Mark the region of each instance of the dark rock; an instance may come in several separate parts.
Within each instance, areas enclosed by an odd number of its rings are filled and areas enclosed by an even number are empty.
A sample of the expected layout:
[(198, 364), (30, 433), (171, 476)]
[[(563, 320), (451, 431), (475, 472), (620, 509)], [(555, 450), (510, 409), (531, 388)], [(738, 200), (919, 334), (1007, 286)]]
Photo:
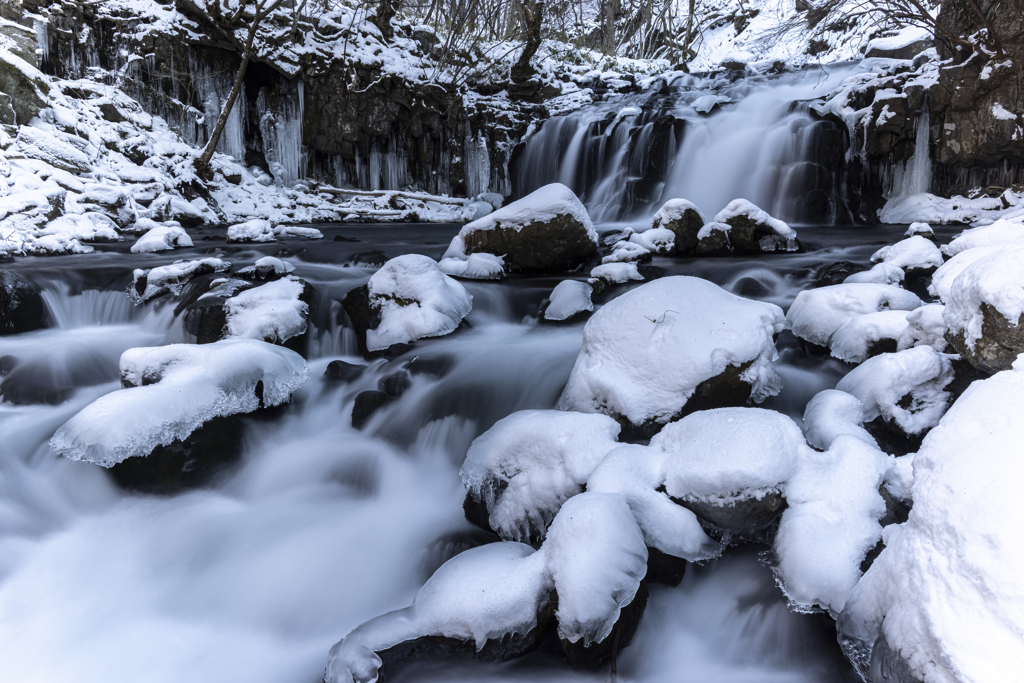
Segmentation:
[(352, 412), (352, 426), (356, 429), (362, 429), (376, 411), (395, 399), (382, 391), (374, 391), (370, 390), (361, 392), (356, 396)]
[(677, 255), (688, 255), (695, 252), (698, 242), (697, 234), (704, 225), (704, 220), (700, 213), (694, 208), (687, 208), (680, 217), (672, 220), (654, 221), (653, 228), (661, 227), (671, 230), (675, 236), (675, 249)]
[(407, 369), (414, 375), (419, 374), (440, 378), (448, 374), (455, 365), (456, 361), (454, 357), (449, 355), (443, 355), (427, 358), (418, 356), (410, 362)]
[(906, 60), (910, 60), (922, 52), (934, 47), (934, 41), (930, 40), (920, 40), (899, 48), (889, 49), (882, 49), (878, 47), (870, 47), (865, 54), (865, 58), (882, 58)]
[(855, 273), (866, 271), (868, 267), (848, 261), (840, 261), (827, 266), (818, 271), (814, 282), (811, 286), (816, 288), (836, 285), (844, 282), (846, 278)]
[(733, 285), (733, 294), (747, 298), (759, 299), (771, 295), (771, 290), (758, 279), (751, 277), (742, 277)]
[(983, 317), (982, 335), (972, 347), (967, 346), (963, 331), (955, 333), (946, 332), (946, 340), (961, 356), (977, 369), (987, 373), (994, 373), (1005, 370), (1009, 370), (1019, 354), (1024, 352), (1024, 314), (1016, 321), (1011, 322), (990, 304), (982, 302), (980, 309)]
[(561, 640), (562, 648), (571, 667), (576, 670), (595, 671), (604, 667), (620, 650), (628, 645), (634, 636), (644, 612), (649, 595), (647, 579), (641, 581), (633, 601), (621, 610), (619, 618), (608, 637), (602, 642), (584, 646), (582, 640), (572, 643), (564, 639)]
[(472, 231), (463, 237), (466, 253), (489, 253), (505, 257), (506, 267), (513, 272), (559, 272), (572, 270), (581, 265), (596, 252), (596, 246), (587, 233), (586, 227), (570, 214), (560, 214), (547, 221), (538, 221), (506, 226), (500, 223), (493, 229)]
[(361, 241), (356, 238), (349, 237), (340, 235), (333, 236), (333, 241), (338, 242), (347, 242), (352, 243)]
[(378, 390), (384, 393), (391, 398), (398, 398), (404, 394), (406, 390), (412, 386), (412, 374), (407, 370), (403, 369), (390, 374), (382, 378), (378, 382)]
[(758, 253), (780, 251), (794, 251), (797, 247), (794, 240), (781, 236), (773, 226), (766, 222), (755, 219), (751, 212), (758, 209), (748, 203), (751, 211), (730, 216), (724, 222), (731, 227), (728, 233), (728, 241), (734, 250), (741, 253)]
[(367, 366), (353, 364), (340, 360), (336, 360), (329, 363), (324, 374), (324, 378), (328, 381), (335, 382), (351, 382), (361, 377)]
[(669, 555), (655, 548), (648, 547), (648, 566), (645, 578), (650, 583), (674, 587), (680, 584), (685, 573), (687, 564), (686, 560)]
[(99, 105), (99, 107), (102, 117), (106, 120), (113, 123), (119, 123), (124, 121), (125, 117), (113, 103), (108, 102)]
[(729, 241), (728, 233), (724, 230), (716, 228), (712, 228), (706, 236), (698, 241), (695, 251), (696, 255), (701, 256), (728, 256), (732, 254), (732, 248)]
[(897, 456), (901, 456), (917, 452), (920, 448), (926, 432), (916, 435), (909, 434), (904, 431), (893, 421), (887, 421), (880, 416), (864, 424), (864, 428), (876, 441), (880, 449), (887, 453)]
[(9, 271), (0, 271), (0, 335), (22, 333), (38, 329), (44, 326), (47, 313), (41, 290), (38, 286), (16, 273)]
[(787, 506), (783, 495), (777, 491), (772, 491), (759, 499), (752, 497), (722, 505), (707, 501), (684, 499), (672, 499), (678, 504), (691, 510), (700, 520), (703, 528), (714, 538), (727, 542), (737, 539), (761, 541), (770, 541), (777, 521)]
[(47, 104), (45, 99), (49, 92), (50, 87), (44, 80), (31, 78), (26, 72), (9, 62), (0, 60), (0, 91), (12, 97), (12, 105), (19, 125), (25, 125)]

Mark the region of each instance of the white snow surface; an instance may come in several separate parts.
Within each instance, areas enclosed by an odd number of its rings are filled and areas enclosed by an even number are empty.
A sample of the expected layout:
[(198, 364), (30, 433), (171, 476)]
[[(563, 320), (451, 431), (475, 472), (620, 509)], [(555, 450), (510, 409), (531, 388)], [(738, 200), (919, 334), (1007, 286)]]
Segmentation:
[(995, 245), (984, 247), (977, 247), (960, 252), (947, 261), (933, 273), (929, 287), (929, 293), (943, 301), (948, 301), (953, 284), (958, 276), (971, 264), (1002, 249), (1004, 245)]
[(1013, 369), (973, 383), (925, 439), (913, 462), (912, 507), (907, 523), (885, 528), (885, 548), (856, 587), (839, 622), (843, 633), (870, 647), (881, 633), (918, 680), (980, 683), (1016, 679), (1024, 660), (1020, 644), (1024, 626), (1024, 590), (1018, 570), (1024, 560), (1024, 538), (1020, 533), (1024, 515), (1016, 503), (1023, 481), (1019, 463), (1020, 445), (1024, 436), (1024, 372), (1019, 359)]
[(204, 423), (215, 417), (252, 412), (261, 406), (256, 394), (256, 383), (263, 383), (263, 401), (266, 406), (280, 405), (309, 378), (305, 360), (295, 352), (260, 341), (231, 339), (205, 345), (185, 344), (130, 349), (120, 356), (121, 378), (134, 386), (106, 394), (84, 408), (58, 429), (50, 441), (51, 450), (69, 459), (85, 461), (109, 467), (130, 457), (146, 457), (154, 448), (185, 438)]
[(895, 310), (914, 310), (924, 303), (913, 293), (896, 286), (873, 283), (842, 283), (844, 284), (800, 291), (786, 315), (787, 324), (797, 337), (822, 346), (830, 346), (832, 336), (844, 325), (857, 316), (888, 309)]
[[(850, 372), (837, 384), (836, 389), (851, 394), (861, 401), (863, 408), (863, 421), (869, 422), (880, 416), (887, 421), (894, 422), (907, 434), (919, 434), (937, 425), (948, 405), (949, 395), (944, 389), (953, 379), (953, 370), (949, 357), (936, 351), (931, 346), (918, 346), (895, 353), (882, 354), (869, 359)], [(910, 404), (905, 407), (900, 404), (907, 395), (911, 396)]]
[(293, 225), (279, 225), (274, 228), (273, 232), (276, 237), (299, 237), (309, 239), (323, 239), (323, 233), (319, 230), (315, 228), (305, 227)]
[(967, 250), (980, 247), (999, 246), (1006, 244), (1024, 242), (1024, 224), (1001, 219), (989, 225), (966, 230), (948, 244), (942, 247), (942, 252), (948, 256), (954, 256)]
[(227, 230), (227, 242), (271, 242), (276, 241), (275, 233), (271, 225), (270, 221), (262, 219), (255, 219), (242, 223), (229, 226)]
[(480, 252), (471, 254), (466, 257), (454, 257), (442, 258), (438, 265), (439, 269), (446, 275), (468, 279), (487, 280), (501, 279), (505, 274), (504, 256), (497, 256), (487, 253)]
[(836, 331), (830, 338), (831, 355), (846, 362), (857, 363), (863, 362), (867, 357), (872, 345), (883, 340), (899, 341), (908, 326), (907, 320), (909, 312), (900, 310), (885, 310), (854, 317)]
[(607, 263), (594, 267), (589, 274), (591, 278), (599, 279), (614, 284), (620, 284), (632, 281), (640, 281), (644, 279), (640, 274), (637, 266), (635, 262), (624, 262), (620, 263)]
[(639, 233), (633, 233), (629, 238), (629, 242), (640, 246), (647, 250), (653, 254), (669, 254), (674, 253), (675, 243), (675, 235), (671, 230), (661, 227), (655, 227)]
[(632, 241), (631, 239), (618, 241), (613, 247), (612, 253), (602, 258), (602, 264), (625, 263), (636, 262), (648, 257), (654, 252), (639, 242)]
[(919, 235), (927, 237), (935, 235), (932, 228), (929, 224), (921, 222), (912, 222), (905, 233), (905, 237), (910, 237), (915, 235)]
[(750, 363), (741, 378), (751, 385), (751, 400), (759, 402), (781, 390), (781, 380), (772, 365), (776, 355), (773, 336), (783, 329), (784, 319), (779, 306), (740, 298), (707, 281), (685, 275), (658, 279), (621, 295), (596, 312), (585, 327), (581, 349), (558, 408), (623, 416), (634, 424), (666, 423), (683, 408), (699, 383), (720, 375), (726, 368)]
[(869, 270), (851, 274), (851, 275), (844, 279), (843, 284), (869, 283), (889, 285), (897, 285), (902, 282), (905, 277), (905, 273), (903, 269), (892, 264), (883, 261), (878, 263)]
[[(620, 425), (613, 419), (603, 415), (551, 410), (528, 410), (514, 413), (498, 421), (493, 427), (472, 442), (461, 470), (461, 475), (466, 488), (486, 503), (491, 527), (505, 540), (530, 541), (531, 530), (540, 531), (540, 537), (565, 501), (581, 492), (591, 474), (607, 453), (616, 447)], [(494, 489), (496, 483), (505, 484), (504, 488)]]
[[(942, 265), (944, 261), (939, 248), (931, 241), (920, 235), (914, 235), (893, 245), (883, 247), (873, 254), (871, 258), (872, 262), (883, 262), (897, 267), (904, 270), (936, 268)], [(1024, 226), (1022, 226), (1022, 234), (1024, 234)]]
[(304, 282), (290, 275), (251, 289), (245, 290), (225, 300), (227, 337), (254, 339), (274, 343), (280, 343), (305, 333), (307, 327), (308, 305), (299, 299), (304, 289)]
[(807, 403), (804, 414), (804, 431), (808, 444), (820, 450), (828, 450), (839, 436), (846, 435), (853, 436), (871, 445), (876, 445), (874, 438), (863, 428), (864, 416), (863, 406), (858, 398), (843, 391), (829, 389), (818, 393)]
[(381, 321), (377, 328), (367, 330), (367, 348), (372, 351), (382, 350), (399, 343), (407, 343), (426, 337), (443, 336), (455, 330), (472, 308), (472, 297), (461, 284), (441, 272), (436, 262), (428, 257), (416, 254), (408, 254), (389, 260), (369, 280), (370, 306), (379, 311)]
[(923, 345), (930, 346), (940, 353), (945, 351), (947, 344), (945, 337), (947, 328), (943, 318), (945, 307), (941, 304), (934, 303), (925, 305), (909, 313), (906, 318), (907, 325), (898, 341), (898, 351)]
[(180, 247), (192, 247), (194, 243), (182, 227), (161, 225), (150, 230), (137, 240), (131, 248), (131, 253), (143, 253), (169, 250)]
[(567, 320), (578, 313), (594, 310), (594, 305), (591, 299), (593, 288), (589, 283), (573, 280), (564, 280), (554, 287), (550, 295), (550, 302), (544, 312), (543, 316), (545, 320), (560, 321)]
[(688, 200), (680, 198), (674, 198), (665, 202), (653, 218), (652, 227), (657, 228), (663, 227), (667, 224), (682, 218), (686, 211), (691, 210), (696, 212), (700, 217), (702, 222), (705, 222), (704, 215), (695, 204)]
[(971, 347), (982, 337), (984, 317), (981, 308), (983, 303), (993, 307), (1013, 325), (1017, 324), (1024, 310), (1024, 244), (1014, 243), (999, 248), (991, 253), (980, 258), (963, 269), (953, 282), (947, 295), (943, 319), (950, 332), (954, 334), (963, 332), (967, 345)]

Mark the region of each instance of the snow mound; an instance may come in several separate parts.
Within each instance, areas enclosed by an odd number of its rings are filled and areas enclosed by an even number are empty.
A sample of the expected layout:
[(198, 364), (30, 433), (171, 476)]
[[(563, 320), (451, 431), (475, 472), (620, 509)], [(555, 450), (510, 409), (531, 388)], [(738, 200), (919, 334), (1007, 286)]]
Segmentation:
[(276, 240), (275, 231), (272, 229), (270, 221), (262, 219), (255, 219), (242, 223), (229, 226), (227, 230), (227, 240), (230, 243), (241, 242), (271, 242)]
[(858, 398), (843, 391), (833, 389), (819, 392), (807, 404), (804, 415), (804, 432), (808, 443), (817, 449), (828, 450), (837, 437), (844, 435), (853, 436), (871, 445), (876, 445), (874, 438), (863, 428), (864, 416), (863, 406)]
[(803, 291), (798, 294), (786, 316), (787, 324), (797, 337), (827, 347), (836, 331), (855, 317), (887, 309), (898, 310), (914, 310), (922, 305), (921, 300), (914, 294), (896, 286), (871, 283), (844, 284), (836, 285)]
[(640, 246), (653, 254), (672, 254), (675, 250), (675, 234), (670, 230), (666, 228), (654, 227), (643, 232), (630, 234), (629, 242)]
[(611, 417), (552, 410), (529, 410), (515, 413), (501, 420), (471, 444), (461, 471), (462, 479), (471, 496), (484, 503), (489, 514), (489, 525), (505, 540), (527, 541), (544, 538), (547, 527), (565, 501), (581, 492), (591, 474), (607, 453), (618, 445), (616, 439), (621, 427)]
[(920, 235), (914, 235), (893, 245), (884, 247), (880, 249), (872, 255), (871, 261), (876, 263), (880, 261), (904, 270), (937, 268), (943, 264), (942, 254), (932, 241)]
[(892, 264), (884, 262), (878, 263), (869, 270), (851, 274), (851, 275), (844, 279), (843, 284), (870, 283), (889, 285), (898, 285), (905, 279), (905, 273), (903, 269)]
[(544, 320), (559, 321), (564, 321), (581, 312), (594, 311), (594, 305), (591, 300), (593, 289), (589, 283), (573, 280), (565, 280), (556, 285), (550, 296), (550, 302), (543, 314)]
[(990, 225), (967, 230), (962, 233), (948, 244), (942, 247), (942, 253), (952, 257), (970, 249), (1003, 245), (1013, 243), (1024, 242), (1024, 224), (1011, 222), (1004, 219), (1000, 219)]
[(273, 343), (279, 343), (306, 333), (309, 305), (301, 300), (307, 284), (291, 275), (275, 281), (245, 290), (227, 299), (225, 305), (227, 337), (253, 339)]
[(939, 353), (929, 346), (920, 346), (899, 352), (879, 355), (866, 361), (846, 375), (835, 388), (848, 393), (862, 401), (864, 422), (869, 422), (881, 416), (886, 422), (894, 422), (907, 434), (920, 434), (936, 425), (947, 408), (950, 395), (943, 389), (953, 380), (953, 370), (949, 357)]
[(897, 349), (902, 350), (924, 345), (930, 346), (940, 353), (945, 351), (947, 347), (945, 336), (947, 329), (943, 316), (945, 307), (941, 304), (927, 304), (909, 313), (906, 318), (907, 326), (899, 338)]
[(199, 275), (230, 270), (230, 263), (214, 257), (194, 260), (180, 260), (166, 266), (162, 266), (151, 269), (136, 269), (133, 273), (133, 286), (129, 289), (137, 296), (139, 301), (148, 301), (159, 295), (169, 292), (176, 296), (189, 280)]
[[(185, 438), (204, 423), (216, 417), (252, 412), (260, 407), (278, 405), (288, 400), (292, 393), (308, 379), (308, 370), (302, 357), (290, 350), (253, 340), (233, 339), (204, 345), (182, 344), (130, 349), (120, 359), (122, 383), (130, 386), (108, 394), (91, 403), (60, 427), (50, 441), (51, 450), (69, 459), (86, 461), (109, 467), (130, 457), (145, 457), (155, 448)], [(257, 393), (257, 384), (262, 384), (262, 402)]]
[(299, 237), (309, 239), (322, 239), (323, 235), (321, 231), (317, 229), (308, 227), (304, 227), (293, 225), (279, 225), (272, 230), (275, 237)]
[(953, 284), (957, 277), (969, 266), (975, 262), (1002, 249), (1004, 245), (994, 245), (985, 247), (977, 247), (960, 252), (946, 262), (933, 273), (929, 289), (929, 293), (943, 301), (948, 301)]
[(703, 214), (697, 206), (688, 200), (680, 198), (673, 198), (666, 202), (653, 217), (653, 227), (658, 228), (672, 222), (682, 220), (687, 211), (695, 211), (704, 222)]
[(934, 232), (932, 228), (928, 223), (920, 222), (915, 222), (910, 224), (906, 232), (904, 233), (907, 238), (915, 235), (919, 235), (925, 237), (934, 237)]
[(908, 312), (900, 310), (886, 310), (854, 317), (837, 330), (830, 338), (831, 355), (846, 362), (857, 363), (863, 362), (871, 353), (874, 347), (881, 342), (891, 340), (896, 345), (908, 326)]
[(1024, 437), (1024, 374), (1018, 366), (972, 384), (926, 438), (913, 463), (912, 507), (907, 523), (885, 528), (885, 547), (855, 589), (838, 623), (842, 645), (865, 669), (875, 647), (876, 662), (899, 670), (904, 667), (918, 680), (983, 682), (1017, 679), (1021, 665), (1021, 635), (1024, 631), (1024, 598), (1019, 569), (1024, 561), (1024, 538), (1019, 531), (1024, 520), (1016, 502), (1023, 484), (1019, 450)]
[(445, 257), (439, 262), (438, 266), (442, 273), (454, 277), (459, 277), (468, 279), (487, 280), (501, 279), (505, 274), (505, 266), (503, 257), (481, 252), (471, 254), (464, 258)]
[(395, 344), (411, 342), (426, 337), (443, 336), (455, 330), (472, 308), (472, 297), (461, 284), (441, 272), (437, 263), (428, 257), (415, 254), (408, 254), (390, 260), (371, 277), (368, 284), (371, 307), (379, 314), (380, 322), (375, 329), (367, 329), (367, 348), (372, 351), (384, 350)]
[(645, 278), (639, 273), (636, 263), (607, 263), (593, 268), (590, 273), (590, 277), (596, 279), (604, 281), (611, 284), (620, 284), (632, 281), (641, 281)]
[(649, 258), (654, 251), (641, 244), (630, 239), (617, 242), (613, 247), (612, 253), (602, 258), (602, 264), (634, 262)]
[(180, 247), (192, 247), (194, 243), (182, 227), (161, 225), (150, 230), (137, 240), (131, 248), (131, 253), (144, 253), (168, 250)]
[(952, 335), (963, 333), (967, 348), (972, 348), (983, 335), (984, 316), (982, 306), (987, 304), (999, 312), (1012, 326), (1016, 326), (1024, 310), (1024, 244), (1010, 244), (982, 257), (965, 267), (955, 279), (945, 300), (947, 304), (942, 318)]
[(781, 390), (781, 381), (771, 364), (776, 356), (773, 336), (783, 329), (783, 314), (776, 305), (742, 299), (707, 281), (695, 277), (680, 276), (657, 279), (615, 299), (596, 312), (585, 327), (582, 347), (559, 403), (560, 409), (602, 413), (624, 417), (636, 426), (647, 423), (664, 424), (680, 413), (700, 383), (718, 376), (731, 367), (744, 367), (740, 379), (751, 386), (750, 398), (757, 403)]

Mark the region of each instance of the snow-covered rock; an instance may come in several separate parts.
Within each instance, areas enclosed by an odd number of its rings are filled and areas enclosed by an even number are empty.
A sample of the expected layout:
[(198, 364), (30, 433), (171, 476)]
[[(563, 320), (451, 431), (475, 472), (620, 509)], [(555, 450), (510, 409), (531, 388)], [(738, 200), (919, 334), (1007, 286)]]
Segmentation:
[[(271, 406), (283, 403), (309, 376), (302, 357), (289, 350), (255, 340), (232, 339), (205, 345), (184, 344), (130, 349), (121, 356), (120, 366), (122, 382), (127, 388), (109, 393), (88, 405), (59, 428), (50, 441), (51, 449), (64, 457), (110, 467), (128, 458), (146, 456), (156, 448), (183, 439), (212, 418), (254, 411), (262, 405)], [(262, 385), (262, 397), (257, 395), (257, 384)]]
[(860, 363), (870, 356), (884, 352), (897, 350), (898, 341), (903, 335), (908, 326), (908, 312), (900, 310), (885, 310), (854, 317), (833, 333), (829, 341), (832, 356), (847, 362)]
[(641, 281), (645, 278), (639, 273), (636, 263), (630, 262), (623, 263), (608, 263), (597, 266), (592, 269), (590, 273), (590, 277), (611, 284), (620, 284), (632, 281)]
[(141, 301), (149, 301), (155, 297), (168, 292), (176, 296), (188, 281), (197, 276), (217, 272), (224, 272), (230, 269), (230, 263), (216, 258), (206, 258), (202, 259), (177, 261), (172, 264), (151, 269), (136, 269), (133, 273), (133, 284), (128, 291)]
[(796, 251), (799, 247), (796, 232), (784, 222), (773, 217), (746, 199), (735, 199), (714, 217), (713, 222), (728, 225), (729, 229), (727, 233), (729, 243), (734, 250), (747, 253), (786, 251)]
[(932, 228), (928, 223), (920, 222), (915, 222), (910, 224), (907, 230), (904, 234), (908, 237), (919, 235), (926, 238), (934, 239), (934, 232)]
[(954, 282), (961, 272), (973, 263), (1000, 250), (1004, 245), (994, 245), (969, 249), (960, 252), (948, 260), (933, 273), (929, 287), (929, 294), (938, 298), (944, 302), (949, 300), (951, 290)]
[(609, 416), (550, 410), (529, 410), (515, 413), (497, 422), (492, 428), (476, 439), (470, 447), (460, 473), (473, 505), (482, 505), (480, 521), (507, 540), (537, 543), (545, 537), (547, 528), (565, 501), (581, 492), (591, 474), (607, 453), (616, 447), (620, 426)]
[(800, 291), (786, 315), (787, 324), (797, 337), (828, 348), (832, 337), (839, 329), (855, 317), (888, 309), (909, 311), (920, 307), (923, 303), (916, 295), (896, 286), (871, 283), (844, 284)]
[(255, 219), (242, 223), (229, 226), (227, 230), (227, 239), (228, 243), (237, 242), (271, 242), (276, 241), (275, 232), (272, 227), (270, 221), (263, 219)]
[(254, 339), (272, 343), (282, 343), (306, 332), (309, 311), (307, 283), (293, 276), (288, 276), (241, 292), (227, 299), (224, 304), (225, 314), (225, 337)]
[(1024, 598), (1019, 569), (1024, 561), (1024, 538), (1019, 532), (1024, 519), (1015, 502), (1024, 483), (1019, 465), (1020, 445), (1024, 439), (1024, 372), (1017, 368), (972, 384), (925, 439), (913, 462), (912, 506), (907, 523), (885, 528), (884, 549), (858, 584), (838, 621), (840, 640), (849, 657), (870, 680), (883, 680), (882, 671), (905, 671), (903, 680), (972, 682), (1014, 680), (1021, 670), (1021, 635), (1024, 631)]
[[(961, 355), (977, 368), (990, 372), (1008, 369), (1024, 349), (1024, 327), (1020, 325), (1024, 311), (1024, 243), (1013, 243), (1000, 247), (966, 266), (954, 280), (947, 295), (943, 318), (948, 330), (949, 340)], [(970, 251), (959, 254), (965, 257)]]
[(319, 230), (315, 228), (298, 226), (296, 225), (285, 224), (276, 226), (273, 231), (274, 235), (279, 238), (288, 237), (298, 237), (308, 239), (323, 239), (323, 233)]
[(589, 283), (575, 280), (565, 280), (556, 285), (549, 298), (549, 302), (542, 314), (543, 320), (556, 321), (563, 321), (568, 320), (580, 313), (594, 311), (594, 305), (591, 299), (593, 288)]
[(893, 264), (882, 261), (868, 270), (851, 274), (844, 279), (842, 284), (870, 283), (889, 285), (899, 285), (905, 278), (905, 271), (901, 268)]
[(177, 226), (161, 225), (148, 231), (134, 243), (131, 249), (131, 253), (144, 253), (168, 250), (180, 247), (193, 247), (193, 242), (184, 229)]
[(696, 408), (687, 404), (701, 386), (702, 402), (706, 403), (759, 401), (780, 391), (781, 381), (771, 364), (776, 356), (773, 336), (783, 329), (782, 311), (775, 305), (742, 299), (702, 279), (682, 276), (658, 279), (614, 299), (595, 314), (586, 325), (581, 350), (559, 403), (561, 409), (604, 413), (623, 420), (644, 431), (654, 431), (686, 411)]
[(22, 125), (18, 131), (18, 147), (25, 156), (45, 162), (54, 168), (73, 173), (84, 173), (91, 170), (89, 157), (79, 149), (59, 139), (53, 134), (38, 128)]
[(686, 199), (676, 198), (667, 201), (653, 217), (652, 227), (667, 229), (673, 232), (675, 238), (674, 242), (676, 253), (682, 255), (693, 253), (696, 248), (698, 240), (697, 234), (705, 223), (705, 218), (696, 205)]
[(472, 297), (461, 284), (441, 272), (436, 262), (424, 255), (408, 254), (390, 260), (370, 278), (368, 285), (370, 306), (379, 319), (379, 324), (366, 331), (366, 346), (371, 351), (384, 350), (395, 344), (407, 343), (426, 337), (443, 336), (455, 330), (472, 308)]
[(502, 279), (505, 275), (504, 257), (482, 252), (470, 254), (465, 258), (457, 258), (453, 257), (443, 258), (438, 264), (439, 269), (448, 276), (470, 279), (487, 280)]
[(867, 430), (863, 428), (864, 416), (863, 406), (858, 398), (843, 391), (833, 389), (819, 392), (807, 403), (804, 414), (804, 431), (808, 444), (820, 450), (828, 450), (837, 437), (844, 435), (854, 436), (873, 446), (877, 443)]
[(634, 233), (630, 235), (629, 242), (640, 246), (652, 254), (670, 255), (676, 253), (675, 242), (675, 233), (671, 230), (666, 228), (656, 227), (640, 233)]
[(174, 195), (166, 194), (159, 197), (150, 204), (148, 212), (155, 219), (161, 221), (176, 221), (181, 225), (187, 227), (196, 227), (206, 222), (206, 216), (191, 203), (180, 197)]
[(942, 247), (942, 253), (951, 257), (970, 249), (1003, 245), (1013, 243), (1024, 242), (1024, 224), (1001, 219), (990, 225), (966, 230), (948, 244)]
[(514, 272), (525, 271), (561, 271), (575, 269), (596, 251), (598, 238), (586, 209), (568, 187), (555, 183), (543, 187), (529, 195), (464, 226), (452, 241), (443, 258), (466, 259), (470, 254), (482, 252), (504, 257), (505, 267)]
[(699, 256), (726, 256), (733, 253), (733, 249), (729, 241), (729, 232), (731, 228), (729, 225), (712, 221), (704, 224), (697, 234), (698, 242), (694, 252)]
[(947, 329), (943, 316), (945, 307), (941, 304), (927, 304), (911, 312), (906, 316), (907, 326), (899, 338), (897, 349), (902, 350), (923, 345), (930, 346), (940, 353), (945, 352), (947, 345), (945, 337)]
[(944, 263), (942, 254), (932, 241), (920, 235), (915, 235), (890, 246), (883, 247), (874, 253), (871, 258), (872, 263), (883, 262), (906, 271), (915, 269), (924, 270), (936, 268)]
[(43, 326), (47, 315), (47, 311), (40, 287), (16, 272), (4, 270), (0, 272), (0, 335), (17, 334), (38, 329)]
[(636, 262), (651, 259), (652, 251), (639, 243), (633, 241), (621, 240), (614, 245), (610, 254), (602, 258), (602, 264)]

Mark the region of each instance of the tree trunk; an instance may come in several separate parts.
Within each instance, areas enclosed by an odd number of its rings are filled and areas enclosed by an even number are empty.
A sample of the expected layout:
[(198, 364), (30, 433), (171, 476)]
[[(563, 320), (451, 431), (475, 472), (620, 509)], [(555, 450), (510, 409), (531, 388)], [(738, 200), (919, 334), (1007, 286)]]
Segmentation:
[(537, 1), (532, 9), (524, 4), (523, 8), (525, 20), (525, 35), (526, 41), (520, 58), (511, 70), (511, 79), (515, 84), (524, 82), (534, 75), (535, 71), (530, 64), (532, 58), (540, 47), (541, 41), (541, 29), (543, 18), (543, 1)]
[(390, 22), (396, 13), (396, 4), (394, 0), (380, 0), (377, 9), (375, 18), (373, 22), (381, 32), (386, 41), (394, 38), (394, 32)]
[(695, 10), (695, 0), (689, 0), (688, 14), (686, 34), (684, 46), (687, 53), (683, 55), (683, 60), (689, 62), (689, 53), (692, 40), (692, 33)]

